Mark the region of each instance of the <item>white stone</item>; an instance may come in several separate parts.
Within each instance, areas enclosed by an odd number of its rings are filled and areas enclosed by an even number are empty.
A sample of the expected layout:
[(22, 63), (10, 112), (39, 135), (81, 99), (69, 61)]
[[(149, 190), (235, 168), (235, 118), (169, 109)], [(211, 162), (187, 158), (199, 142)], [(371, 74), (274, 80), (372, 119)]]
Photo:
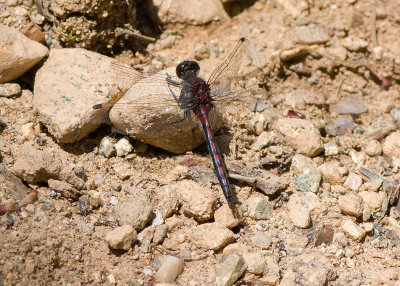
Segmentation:
[(323, 164), (318, 167), (318, 169), (321, 173), (323, 177), (323, 181), (334, 185), (339, 185), (344, 181), (344, 177), (347, 173), (347, 168), (343, 166), (341, 166), (339, 162), (335, 161), (331, 161)]
[(172, 283), (176, 278), (183, 270), (184, 266), (184, 261), (176, 257), (172, 256), (167, 256), (167, 257), (163, 259), (161, 266), (155, 275), (157, 282), (161, 282)]
[(325, 154), (327, 156), (333, 156), (338, 154), (339, 152), (338, 146), (335, 144), (331, 142), (324, 144)]
[(122, 138), (116, 143), (114, 145), (116, 152), (117, 156), (121, 157), (124, 156), (125, 156), (132, 152), (133, 148), (133, 146), (132, 146), (127, 138)]
[(33, 123), (29, 122), (21, 126), (20, 131), (21, 129), (22, 138), (26, 140), (33, 140), (35, 136), (35, 133), (33, 127)]

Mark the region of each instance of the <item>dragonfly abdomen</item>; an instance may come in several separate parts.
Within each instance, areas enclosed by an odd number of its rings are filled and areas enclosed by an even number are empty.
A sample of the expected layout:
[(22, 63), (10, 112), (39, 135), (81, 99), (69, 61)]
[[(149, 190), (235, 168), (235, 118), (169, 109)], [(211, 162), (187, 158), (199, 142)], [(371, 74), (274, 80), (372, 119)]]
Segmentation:
[(208, 117), (208, 113), (206, 105), (199, 105), (196, 111), (203, 128), (207, 143), (208, 148), (212, 159), (215, 172), (228, 204), (233, 205), (234, 202), (231, 189), (229, 185), (228, 177), (223, 161), (211, 130)]

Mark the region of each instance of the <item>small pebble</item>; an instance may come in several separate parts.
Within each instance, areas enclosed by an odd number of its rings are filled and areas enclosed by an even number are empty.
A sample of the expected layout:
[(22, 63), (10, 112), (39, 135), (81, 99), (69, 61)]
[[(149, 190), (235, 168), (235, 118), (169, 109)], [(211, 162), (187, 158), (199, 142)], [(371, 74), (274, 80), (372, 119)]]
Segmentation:
[(289, 217), (293, 224), (297, 227), (302, 228), (308, 228), (311, 222), (311, 211), (309, 207), (305, 201), (307, 199), (301, 195), (303, 194), (299, 194), (295, 193), (290, 198), (287, 204), (288, 214)]
[(358, 175), (354, 173), (350, 172), (344, 183), (344, 186), (348, 188), (353, 191), (358, 191), (362, 183), (362, 178)]
[(283, 62), (287, 62), (296, 58), (304, 57), (305, 56), (310, 53), (309, 52), (308, 49), (301, 47), (295, 47), (295, 48), (287, 50), (283, 50), (280, 54), (280, 60)]
[(21, 126), (20, 130), (22, 135), (22, 138), (26, 140), (33, 140), (35, 137), (35, 133), (33, 127), (33, 123), (29, 122)]
[(179, 200), (181, 204), (181, 209), (186, 216), (195, 218), (197, 221), (201, 222), (210, 220), (213, 216), (217, 200), (216, 196), (214, 191), (196, 182), (189, 180), (184, 180), (178, 182), (173, 185), (176, 190)]
[(399, 126), (400, 124), (400, 107), (396, 107), (394, 108), (390, 111), (391, 118), (392, 117), (395, 121), (396, 125)]
[(367, 182), (364, 184), (367, 190), (374, 192), (378, 191), (381, 186), (383, 182), (383, 179), (379, 179), (375, 180), (371, 180)]
[(183, 270), (184, 266), (184, 261), (174, 256), (168, 256), (163, 259), (161, 266), (155, 275), (157, 282), (159, 282), (172, 283), (176, 278)]
[(159, 225), (155, 227), (155, 229), (152, 241), (153, 241), (153, 244), (157, 245), (162, 243), (166, 236), (167, 236), (168, 228), (169, 230), (168, 225), (164, 224), (165, 225)]
[(367, 233), (371, 232), (373, 231), (373, 227), (374, 227), (373, 223), (369, 222), (366, 222), (362, 224), (362, 226)]
[(382, 153), (382, 145), (379, 141), (375, 140), (372, 140), (368, 141), (366, 148), (365, 146), (365, 151), (367, 155), (372, 157), (381, 155)]
[(252, 244), (262, 249), (267, 249), (271, 247), (272, 241), (271, 237), (268, 233), (260, 231), (256, 231), (254, 235), (251, 238)]
[(364, 104), (361, 97), (357, 96), (350, 96), (343, 100), (342, 100), (336, 104), (335, 104), (331, 107), (332, 111), (333, 111), (340, 114), (360, 114), (364, 113), (368, 111), (367, 107)]
[(225, 258), (222, 263), (217, 264), (216, 269), (216, 281), (215, 285), (220, 286), (229, 286), (233, 285), (238, 278), (243, 274), (247, 267), (246, 263), (242, 256), (234, 253)]
[(358, 193), (358, 196), (360, 196), (365, 204), (372, 210), (374, 211), (376, 210), (380, 210), (382, 206), (383, 198), (383, 193), (381, 192), (377, 192), (363, 191)]
[(334, 136), (341, 135), (345, 134), (348, 131), (350, 131), (354, 129), (357, 125), (351, 120), (350, 120), (344, 116), (340, 116), (334, 120), (329, 122), (325, 129), (328, 135)]
[(162, 211), (156, 210), (153, 213), (153, 217), (152, 224), (150, 225), (154, 226), (158, 226), (164, 223), (164, 219), (161, 212)]
[(366, 231), (354, 222), (350, 220), (345, 220), (342, 224), (342, 228), (344, 232), (348, 234), (351, 238), (355, 240), (360, 241), (365, 237), (366, 233)]
[(312, 159), (300, 154), (295, 154), (292, 159), (291, 165), (291, 169), (292, 169), (294, 173), (303, 173), (307, 171), (316, 171), (318, 166), (317, 165)]
[(337, 145), (331, 142), (324, 144), (325, 155), (328, 156), (333, 156), (339, 154), (339, 150)]
[(6, 97), (10, 98), (11, 97), (15, 97), (20, 96), (22, 91), (20, 85), (15, 83), (3, 83), (5, 84), (0, 84), (0, 97)]
[(29, 204), (25, 206), (25, 210), (29, 213), (33, 214), (35, 210), (35, 208), (33, 204)]
[(318, 167), (318, 169), (321, 173), (323, 177), (323, 181), (329, 183), (333, 185), (339, 185), (344, 181), (344, 177), (347, 173), (348, 171), (346, 167), (341, 165), (339, 162), (335, 161), (331, 161), (323, 164)]
[(265, 220), (270, 218), (272, 213), (272, 206), (270, 202), (268, 200), (258, 196), (251, 196), (246, 202), (246, 203), (248, 207), (249, 216), (254, 219), (257, 220)]
[(317, 155), (322, 151), (323, 151), (323, 147), (319, 130), (315, 127), (311, 121), (303, 119), (295, 118), (286, 118), (282, 119), (279, 119), (273, 127), (284, 136), (288, 144), (299, 151), (304, 155), (309, 157), (313, 157)]
[(351, 157), (352, 161), (358, 165), (360, 165), (364, 163), (366, 159), (366, 154), (363, 152), (358, 152), (354, 150), (351, 150), (349, 153), (349, 154)]
[(194, 50), (194, 58), (197, 60), (201, 60), (206, 59), (210, 57), (210, 51), (208, 47), (205, 43), (203, 43), (198, 45), (197, 45)]
[(346, 37), (342, 43), (343, 46), (350, 51), (357, 51), (365, 48), (368, 46), (368, 42), (357, 37), (353, 35), (349, 35), (351, 36)]
[(262, 132), (256, 139), (256, 140), (252, 146), (254, 150), (262, 150), (262, 149), (271, 145), (274, 144), (277, 134), (274, 132)]
[(313, 172), (308, 172), (301, 174), (295, 174), (294, 177), (294, 187), (298, 190), (305, 192), (311, 192), (315, 193), (319, 190), (320, 184), (322, 178), (321, 174), (317, 171)]
[(367, 129), (366, 133), (367, 137), (369, 137), (373, 139), (379, 138), (383, 138), (385, 134), (389, 134), (396, 130), (397, 128), (394, 120), (389, 116), (382, 116), (378, 118), (371, 121), (368, 126)]
[(246, 272), (252, 273), (256, 275), (260, 275), (263, 273), (265, 266), (264, 256), (257, 252), (246, 252), (242, 254), (247, 266)]
[(146, 198), (131, 198), (120, 203), (113, 208), (113, 212), (116, 219), (120, 225), (130, 225), (136, 230), (142, 230), (145, 226), (152, 216), (152, 207), (150, 201)]
[(382, 59), (384, 51), (382, 47), (381, 46), (377, 46), (373, 48), (373, 52), (375, 60), (379, 61), (380, 60)]
[(332, 226), (327, 225), (318, 232), (316, 238), (315, 242), (315, 246), (318, 246), (322, 244), (323, 243), (325, 243), (325, 245), (330, 245), (332, 242), (334, 234), (334, 230), (332, 227)]
[(386, 155), (392, 157), (400, 157), (400, 131), (396, 131), (388, 136), (385, 140), (382, 146), (383, 152)]
[(198, 247), (208, 250), (216, 250), (220, 249), (230, 243), (234, 241), (234, 233), (227, 228), (222, 225), (218, 223), (205, 223), (195, 227), (189, 235), (192, 242)]
[(109, 158), (110, 158), (116, 155), (116, 151), (114, 143), (115, 140), (114, 139), (107, 137), (105, 137), (101, 140), (100, 144), (99, 151), (104, 157)]
[(310, 45), (321, 44), (327, 42), (330, 38), (323, 28), (314, 24), (309, 24), (311, 25), (303, 26), (299, 26), (295, 27), (294, 31), (296, 35), (296, 42), (300, 44)]
[(339, 197), (339, 203), (338, 201), (340, 211), (344, 214), (353, 216), (358, 217), (359, 217), (363, 214), (362, 201), (359, 197), (353, 194), (348, 194)]
[[(118, 141), (118, 142), (114, 144), (114, 147), (116, 151), (116, 155), (119, 157), (125, 156), (132, 152), (133, 148), (133, 146), (132, 146), (127, 138), (123, 138)], [(109, 158), (108, 156), (107, 158)]]
[(110, 200), (110, 204), (111, 204), (115, 206), (116, 204), (117, 206), (119, 202), (117, 197), (113, 196), (111, 196)]
[(114, 230), (108, 232), (106, 235), (105, 239), (111, 249), (120, 249), (127, 250), (131, 247), (132, 243), (136, 241), (137, 237), (137, 234), (133, 227), (129, 225), (123, 225), (123, 226), (115, 228)]
[(92, 206), (91, 208), (88, 198), (85, 196), (81, 196), (78, 201), (78, 203), (79, 213), (84, 216), (88, 215), (92, 210)]
[(223, 204), (220, 208), (216, 210), (214, 214), (214, 218), (215, 222), (219, 223), (230, 229), (234, 228), (234, 227), (238, 226), (241, 221), (233, 215), (231, 210), (229, 206), (227, 204)]

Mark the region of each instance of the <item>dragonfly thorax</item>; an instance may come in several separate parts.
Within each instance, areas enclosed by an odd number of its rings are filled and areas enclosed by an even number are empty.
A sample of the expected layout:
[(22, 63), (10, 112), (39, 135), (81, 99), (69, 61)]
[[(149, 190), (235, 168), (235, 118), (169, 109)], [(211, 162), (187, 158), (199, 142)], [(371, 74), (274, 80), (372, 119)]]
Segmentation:
[(209, 85), (203, 80), (199, 79), (192, 84), (191, 89), (191, 93), (193, 96), (193, 103), (194, 105), (205, 104), (209, 104), (212, 100), (210, 93), (210, 89)]

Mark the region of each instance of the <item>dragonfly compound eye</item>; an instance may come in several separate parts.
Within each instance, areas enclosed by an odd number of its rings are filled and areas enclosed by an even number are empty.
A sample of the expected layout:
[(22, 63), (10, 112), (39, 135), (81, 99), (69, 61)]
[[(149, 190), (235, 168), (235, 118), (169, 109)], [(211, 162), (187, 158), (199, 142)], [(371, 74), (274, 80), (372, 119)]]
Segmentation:
[(179, 79), (180, 78), (182, 79), (186, 78), (189, 74), (197, 76), (197, 75), (199, 72), (200, 68), (199, 64), (195, 61), (184, 61), (179, 64), (176, 69), (176, 73)]

